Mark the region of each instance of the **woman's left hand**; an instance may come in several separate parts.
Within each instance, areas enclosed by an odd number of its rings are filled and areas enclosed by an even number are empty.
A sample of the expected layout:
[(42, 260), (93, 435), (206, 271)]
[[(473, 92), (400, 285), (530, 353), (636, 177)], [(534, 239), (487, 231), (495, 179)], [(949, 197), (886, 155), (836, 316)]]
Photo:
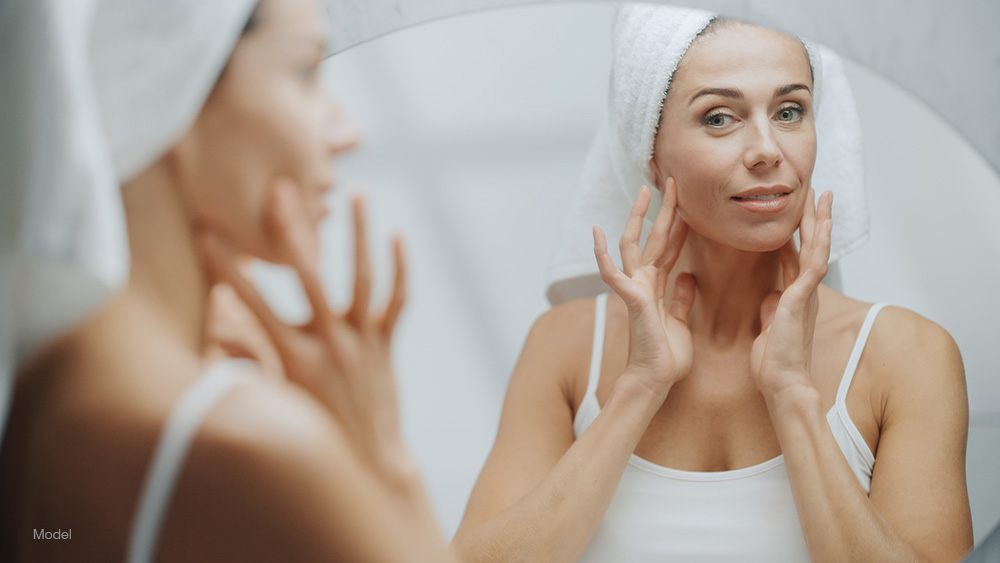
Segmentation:
[[(206, 359), (210, 363), (226, 357), (237, 358), (249, 358), (257, 361), (261, 371), (264, 375), (280, 380), (286, 379), (280, 357), (264, 327), (258, 318), (230, 284), (219, 280), (210, 288), (204, 331), (205, 344), (203, 353)], [(247, 278), (251, 278), (249, 257), (238, 264), (238, 268)]]
[(761, 333), (754, 342), (751, 353), (751, 370), (755, 383), (767, 399), (786, 389), (803, 386), (811, 387), (811, 356), (817, 316), (819, 307), (818, 286), (826, 275), (830, 253), (832, 222), (831, 214), (833, 194), (827, 191), (821, 196), (817, 207), (813, 190), (809, 189), (800, 226), (801, 251), (797, 251), (792, 239), (779, 251), (785, 291), (772, 293), (761, 304)]

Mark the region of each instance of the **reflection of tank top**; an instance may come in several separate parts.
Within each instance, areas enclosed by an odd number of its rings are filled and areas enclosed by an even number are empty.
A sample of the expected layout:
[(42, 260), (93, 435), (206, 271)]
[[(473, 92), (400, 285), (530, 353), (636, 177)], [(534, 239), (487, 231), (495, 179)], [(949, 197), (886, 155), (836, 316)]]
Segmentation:
[[(691, 472), (664, 467), (632, 455), (602, 522), (581, 557), (580, 562), (627, 563), (674, 561), (691, 562), (739, 561), (744, 562), (809, 562), (809, 557), (796, 512), (783, 457), (779, 456), (750, 467), (720, 472)], [(867, 494), (870, 488), (874, 456), (848, 414), (845, 399), (857, 365), (874, 321), (883, 304), (875, 304), (870, 309), (861, 328), (840, 384), (835, 403), (826, 417), (833, 434), (852, 470)], [(593, 346), (587, 390), (574, 419), (574, 433), (578, 438), (601, 411), (596, 396), (603, 351), (607, 293), (597, 297)]]
[(212, 409), (235, 385), (248, 380), (258, 373), (256, 364), (248, 359), (225, 359), (213, 364), (206, 372), (187, 389), (171, 411), (165, 423), (147, 473), (133, 519), (126, 559), (128, 563), (152, 562), (156, 554), (158, 536), (169, 507), (173, 489), (180, 474), (189, 448), (202, 423)]

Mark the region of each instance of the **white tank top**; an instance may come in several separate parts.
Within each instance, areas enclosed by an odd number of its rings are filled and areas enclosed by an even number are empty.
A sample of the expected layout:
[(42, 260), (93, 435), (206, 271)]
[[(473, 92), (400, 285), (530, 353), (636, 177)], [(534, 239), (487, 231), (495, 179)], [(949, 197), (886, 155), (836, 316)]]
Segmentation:
[[(808, 562), (809, 558), (795, 508), (783, 456), (741, 469), (713, 472), (697, 472), (666, 468), (632, 454), (604, 518), (580, 559), (581, 562), (630, 563), (681, 561), (688, 563), (729, 561), (752, 562)], [(856, 368), (876, 316), (884, 304), (875, 304), (870, 308), (860, 331), (841, 381), (835, 403), (826, 417), (837, 443), (866, 493), (870, 490), (874, 456), (848, 414), (845, 399)], [(574, 419), (574, 434), (579, 438), (601, 410), (596, 395), (603, 353), (607, 294), (601, 294), (596, 301), (594, 340), (587, 390)]]
[(154, 559), (163, 522), (168, 512), (173, 491), (184, 465), (187, 453), (203, 421), (234, 386), (251, 379), (258, 373), (256, 365), (251, 359), (228, 358), (215, 363), (187, 389), (171, 411), (164, 425), (144, 482), (133, 518), (125, 561), (129, 563), (149, 563)]

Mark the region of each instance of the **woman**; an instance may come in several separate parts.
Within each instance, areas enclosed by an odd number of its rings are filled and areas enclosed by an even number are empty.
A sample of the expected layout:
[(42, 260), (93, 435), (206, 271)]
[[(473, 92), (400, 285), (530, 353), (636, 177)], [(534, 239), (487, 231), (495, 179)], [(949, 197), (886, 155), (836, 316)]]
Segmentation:
[[(356, 271), (353, 304), (344, 315), (331, 313), (317, 275), (317, 224), (326, 213), (321, 196), (332, 186), (331, 157), (354, 146), (358, 135), (327, 94), (317, 71), (324, 54), (323, 18), (313, 0), (189, 2), (101, 2), (83, 17), (92, 17), (92, 75), (66, 73), (70, 79), (93, 80), (117, 176), (103, 221), (113, 217), (116, 202), (124, 211), (131, 262), (127, 280), (98, 309), (22, 363), (3, 449), (3, 560), (329, 561), (448, 560), (412, 459), (400, 438), (389, 342), (404, 300), (402, 247), (395, 241), (395, 289), (385, 310), (373, 311), (369, 304), (371, 279), (361, 201), (355, 201)], [(255, 365), (244, 360), (207, 361), (205, 354), (209, 290), (218, 280), (231, 284), (266, 328), (287, 379), (257, 376)], [(294, 267), (301, 279), (315, 314), (305, 327), (286, 326), (271, 313), (235, 264), (245, 254)], [(61, 160), (50, 150), (52, 167), (98, 162)], [(67, 107), (77, 109), (91, 98), (79, 95)], [(96, 202), (103, 192), (94, 189), (86, 202)], [(98, 175), (77, 177), (80, 187)]]
[[(611, 136), (596, 141), (584, 173), (592, 173), (595, 155), (617, 160), (612, 173), (632, 167), (653, 181), (663, 201), (644, 246), (638, 242), (652, 194), (644, 185), (636, 197), (620, 242), (622, 271), (613, 264), (601, 228), (594, 228), (593, 247), (602, 279), (615, 293), (560, 304), (536, 320), (511, 379), (495, 444), (475, 487), (453, 545), (467, 560), (612, 561), (956, 561), (972, 547), (972, 528), (964, 475), (967, 405), (961, 356), (946, 331), (908, 310), (858, 302), (822, 285), (832, 245), (832, 193), (823, 193), (817, 204), (810, 184), (817, 158), (816, 67), (800, 40), (764, 28), (648, 6), (627, 6), (618, 17), (612, 79)], [(658, 96), (645, 101), (656, 117), (652, 124), (630, 116), (647, 83), (658, 84)]]

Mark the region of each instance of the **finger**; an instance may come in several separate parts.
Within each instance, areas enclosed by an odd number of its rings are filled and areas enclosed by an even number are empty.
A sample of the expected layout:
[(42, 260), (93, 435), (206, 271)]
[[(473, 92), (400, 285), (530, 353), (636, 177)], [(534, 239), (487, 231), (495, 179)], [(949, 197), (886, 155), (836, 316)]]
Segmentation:
[(816, 209), (815, 202), (815, 191), (811, 188), (807, 191), (802, 220), (801, 218), (799, 231), (801, 244), (800, 248), (801, 253), (807, 255), (810, 253), (812, 237), (815, 227), (815, 213)]
[[(824, 223), (827, 220), (832, 218), (832, 206), (833, 192), (827, 191), (820, 196), (817, 206), (815, 220), (815, 224), (813, 232), (814, 241), (827, 227)], [(820, 248), (815, 243), (813, 248)]]
[(619, 244), (624, 274), (630, 277), (634, 269), (640, 265), (639, 239), (641, 235), (643, 220), (649, 204), (651, 196), (648, 187), (644, 185), (640, 189), (639, 194), (632, 208), (623, 234)]
[(395, 236), (392, 243), (395, 271), (393, 289), (391, 297), (382, 320), (382, 329), (384, 333), (391, 336), (394, 330), (395, 326), (405, 302), (406, 272), (406, 266), (401, 237)]
[(834, 197), (834, 193), (827, 189), (820, 197), (817, 213), (817, 220), (832, 219), (832, 209)]
[[(214, 351), (223, 351), (226, 356), (236, 358), (248, 358), (256, 360), (264, 374), (284, 380), (284, 372), (279, 355), (271, 338), (261, 322), (249, 307), (241, 301), (235, 289), (228, 283), (219, 283), (212, 287), (210, 294), (209, 323), (204, 336)], [(249, 280), (249, 271), (247, 261), (240, 259), (237, 267)]]
[(619, 295), (624, 298), (627, 294), (631, 299), (631, 293), (625, 284), (629, 278), (617, 268), (610, 256), (607, 250), (607, 246), (605, 234), (601, 228), (595, 226), (593, 229), (593, 235), (595, 243), (595, 255), (598, 265), (601, 279)]
[(765, 333), (770, 327), (772, 322), (780, 300), (781, 292), (775, 291), (766, 296), (762, 302), (760, 310), (761, 326), (761, 333)]
[(793, 239), (790, 239), (779, 251), (779, 257), (782, 273), (783, 287), (786, 288), (790, 287), (798, 277), (800, 272), (799, 253), (795, 246)]
[(370, 299), (372, 270), (367, 250), (367, 231), (364, 210), (364, 199), (360, 196), (356, 196), (353, 201), (353, 215), (355, 230), (355, 282), (353, 303), (346, 316), (351, 322), (359, 323), (366, 319)]
[(642, 254), (642, 263), (646, 264), (660, 257), (666, 249), (675, 215), (676, 203), (676, 189), (673, 178), (668, 178), (664, 191), (662, 204), (645, 244)]
[(325, 325), (330, 319), (330, 309), (318, 273), (318, 236), (311, 225), (302, 196), (301, 191), (290, 182), (284, 181), (277, 188), (277, 201), (275, 207), (276, 218), (285, 252), (289, 258), (292, 266), (298, 274), (307, 298), (313, 310), (313, 322)]
[(654, 265), (669, 272), (673, 268), (683, 249), (685, 240), (689, 230), (688, 224), (682, 219), (676, 219), (672, 231), (668, 240), (668, 244), (664, 252)]
[(674, 282), (674, 286), (673, 293), (669, 307), (669, 314), (686, 325), (695, 299), (696, 287), (694, 276), (690, 273), (685, 272), (678, 275)]
[(222, 238), (212, 233), (202, 233), (201, 240), (208, 266), (218, 278), (222, 280), (235, 290), (236, 294), (249, 308), (258, 319), (279, 350), (284, 349), (290, 327), (281, 321), (271, 310), (250, 280), (241, 271), (233, 252)]
[(827, 273), (831, 247), (832, 223), (832, 212), (833, 194), (830, 190), (821, 195), (817, 211), (816, 227), (814, 236), (813, 255), (811, 259), (812, 265), (816, 270), (818, 277), (816, 284), (820, 283)]
[(814, 248), (813, 255), (811, 258), (810, 269), (811, 276), (810, 280), (810, 285), (814, 287), (821, 283), (828, 271), (828, 265), (831, 247), (832, 219), (827, 218), (819, 222)]

